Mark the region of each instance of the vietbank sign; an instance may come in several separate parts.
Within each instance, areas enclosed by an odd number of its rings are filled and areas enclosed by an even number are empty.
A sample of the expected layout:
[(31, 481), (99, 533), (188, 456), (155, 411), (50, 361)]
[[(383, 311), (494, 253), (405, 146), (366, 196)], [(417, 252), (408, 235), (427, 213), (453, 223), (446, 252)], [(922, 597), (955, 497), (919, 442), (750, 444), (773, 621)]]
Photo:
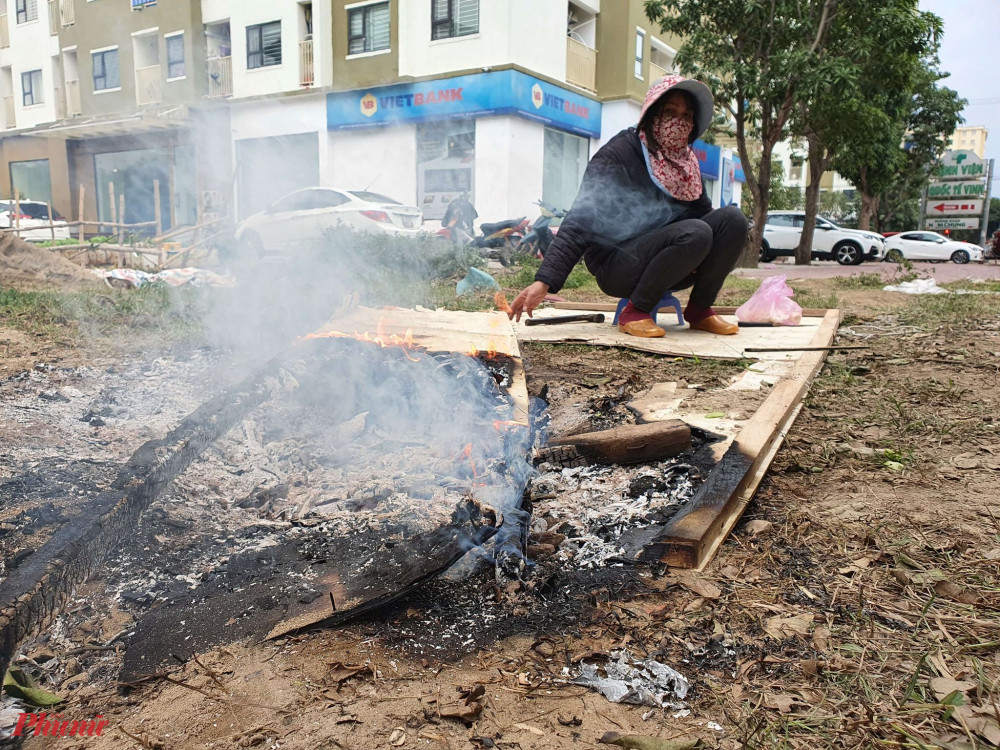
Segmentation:
[(410, 84), (395, 85), (348, 92), (332, 93), (327, 96), (328, 129), (333, 130), (370, 127), (453, 118), (512, 114), (541, 122), (580, 135), (593, 138), (600, 137), (601, 103), (515, 70), (505, 70)]

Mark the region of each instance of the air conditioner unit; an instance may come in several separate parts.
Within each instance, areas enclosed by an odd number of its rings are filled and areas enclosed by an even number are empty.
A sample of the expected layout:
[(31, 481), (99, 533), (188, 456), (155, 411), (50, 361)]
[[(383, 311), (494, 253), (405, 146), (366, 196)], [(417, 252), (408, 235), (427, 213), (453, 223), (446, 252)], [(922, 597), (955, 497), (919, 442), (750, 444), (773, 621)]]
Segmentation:
[(222, 193), (219, 191), (203, 191), (202, 194), (201, 199), (202, 206), (207, 209), (213, 207), (218, 207), (223, 205)]

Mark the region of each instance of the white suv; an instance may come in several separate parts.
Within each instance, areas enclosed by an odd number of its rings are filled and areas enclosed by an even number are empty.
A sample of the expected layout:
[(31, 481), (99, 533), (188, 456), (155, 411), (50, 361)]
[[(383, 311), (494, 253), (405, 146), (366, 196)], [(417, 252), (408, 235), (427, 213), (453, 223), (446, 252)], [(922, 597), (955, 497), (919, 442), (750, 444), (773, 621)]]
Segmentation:
[[(842, 265), (856, 265), (866, 260), (882, 260), (885, 252), (885, 244), (882, 236), (872, 232), (842, 228), (830, 220), (817, 215), (816, 228), (813, 236), (812, 259), (835, 260)], [(799, 243), (805, 220), (805, 213), (794, 211), (776, 211), (768, 213), (760, 254), (760, 261), (767, 262), (778, 256), (793, 256)]]

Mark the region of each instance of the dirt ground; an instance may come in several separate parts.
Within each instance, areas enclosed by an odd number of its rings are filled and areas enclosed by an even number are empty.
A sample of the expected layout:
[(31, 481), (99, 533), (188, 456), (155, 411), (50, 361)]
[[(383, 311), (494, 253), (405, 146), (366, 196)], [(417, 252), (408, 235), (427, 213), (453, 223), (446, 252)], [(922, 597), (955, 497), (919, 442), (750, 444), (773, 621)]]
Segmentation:
[[(412, 654), (404, 634), (436, 610), (422, 599), (402, 603), (341, 630), (320, 630), (274, 642), (232, 644), (126, 685), (67, 678), (59, 713), (70, 720), (102, 715), (110, 723), (101, 738), (29, 739), (30, 748), (434, 748), (595, 748), (608, 732), (660, 739), (660, 743), (619, 740), (624, 747), (669, 748), (688, 740), (709, 748), (985, 748), (1000, 745), (1000, 313), (979, 298), (915, 299), (883, 292), (837, 290), (845, 318), (837, 343), (871, 348), (832, 353), (742, 522), (703, 575), (657, 568), (634, 570), (616, 585), (574, 591), (579, 607), (557, 625), (511, 636), (461, 657), (444, 659)], [(590, 404), (614, 395), (620, 385), (727, 378), (732, 373), (716, 365), (580, 347), (524, 346), (529, 388), (536, 395), (547, 385)], [(565, 680), (563, 669), (622, 649), (680, 670), (692, 686), (681, 708), (613, 704), (598, 693)], [(8, 346), (0, 379), (40, 361), (75, 360), (80, 352), (0, 327), (0, 348)], [(85, 676), (104, 652), (83, 650), (71, 656)], [(76, 597), (83, 602), (102, 591), (99, 577)], [(831, 291), (827, 281), (809, 281), (816, 294)]]

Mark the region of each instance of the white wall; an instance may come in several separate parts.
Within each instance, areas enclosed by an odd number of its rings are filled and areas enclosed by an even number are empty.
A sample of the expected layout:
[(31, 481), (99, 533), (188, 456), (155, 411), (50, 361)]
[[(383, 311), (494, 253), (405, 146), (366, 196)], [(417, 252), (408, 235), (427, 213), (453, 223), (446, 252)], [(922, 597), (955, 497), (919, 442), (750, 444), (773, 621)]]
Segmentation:
[(568, 5), (566, 0), (480, 0), (479, 33), (462, 37), (431, 41), (431, 0), (400, 0), (399, 5), (399, 67), (401, 76), (428, 76), (463, 70), (479, 69), (514, 63), (556, 80), (565, 81), (566, 61), (566, 17)]
[(533, 221), (539, 211), (533, 202), (542, 198), (544, 145), (544, 128), (541, 124), (515, 117), (487, 117), (476, 120), (475, 206), (479, 214), (479, 221), (491, 223), (524, 215)]
[[(301, 10), (299, 4), (290, 0), (202, 0), (203, 23), (213, 23), (229, 20), (232, 45), (233, 77), (233, 97), (237, 98), (300, 90), (300, 43), (303, 39), (299, 31)], [(280, 65), (247, 70), (246, 26), (280, 20), (282, 25), (282, 61)], [(328, 85), (332, 80), (332, 0), (313, 0), (313, 31), (315, 86)]]
[[(631, 100), (606, 101), (602, 106), (601, 137), (597, 145), (598, 149), (621, 131), (637, 124), (641, 108), (639, 104)], [(593, 149), (592, 154), (597, 150)]]
[(325, 186), (362, 190), (368, 189), (388, 196), (408, 205), (417, 205), (417, 174), (416, 129), (414, 125), (401, 125), (392, 127), (336, 131), (330, 131), (328, 138), (321, 139), (328, 144), (329, 156), (326, 167), (321, 170), (321, 180)]
[[(52, 56), (60, 54), (58, 38), (50, 33), (49, 6), (47, 0), (38, 0), (37, 5), (38, 16), (36, 20), (21, 24), (16, 23), (16, 0), (7, 0), (10, 46), (0, 57), (0, 66), (11, 66), (12, 82), (12, 92), (15, 109), (15, 123), (18, 130), (57, 120), (56, 96), (54, 88), (56, 82)], [(45, 103), (24, 108), (21, 73), (39, 69), (42, 71), (42, 94)], [(65, 91), (61, 90), (59, 95), (65, 99)]]
[(319, 141), (320, 175), (325, 174), (329, 168), (329, 157), (326, 146), (327, 140), (324, 136), (327, 129), (325, 95), (316, 94), (284, 99), (236, 103), (231, 108), (231, 125), (233, 145), (233, 156), (235, 160), (235, 142), (244, 139), (269, 137), (307, 133), (320, 133)]

